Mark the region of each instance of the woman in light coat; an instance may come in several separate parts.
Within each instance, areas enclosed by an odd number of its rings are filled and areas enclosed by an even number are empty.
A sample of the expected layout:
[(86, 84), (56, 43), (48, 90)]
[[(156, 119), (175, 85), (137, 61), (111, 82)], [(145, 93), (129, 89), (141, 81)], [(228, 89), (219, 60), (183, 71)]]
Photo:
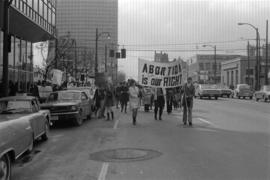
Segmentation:
[(136, 125), (137, 112), (138, 112), (140, 98), (139, 100), (139, 91), (138, 87), (135, 86), (135, 80), (131, 80), (131, 86), (129, 88), (129, 99), (130, 107), (132, 111), (133, 125)]

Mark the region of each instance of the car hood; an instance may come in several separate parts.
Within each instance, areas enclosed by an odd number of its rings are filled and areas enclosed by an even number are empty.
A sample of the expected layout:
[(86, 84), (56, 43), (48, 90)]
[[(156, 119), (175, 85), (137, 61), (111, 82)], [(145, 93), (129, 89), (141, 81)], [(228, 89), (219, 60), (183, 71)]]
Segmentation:
[(3, 122), (11, 120), (13, 120), (17, 119), (22, 118), (23, 115), (24, 117), (24, 114), (0, 114), (0, 123)]
[(70, 101), (72, 102), (64, 101), (59, 101), (50, 103), (41, 104), (41, 107), (52, 107), (67, 106), (77, 105), (81, 102), (79, 101)]

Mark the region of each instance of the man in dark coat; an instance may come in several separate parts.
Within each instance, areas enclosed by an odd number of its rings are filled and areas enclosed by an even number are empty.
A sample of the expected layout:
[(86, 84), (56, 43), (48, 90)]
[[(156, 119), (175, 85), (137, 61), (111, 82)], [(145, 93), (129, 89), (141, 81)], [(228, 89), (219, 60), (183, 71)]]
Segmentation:
[(193, 98), (195, 94), (195, 88), (192, 82), (192, 78), (190, 77), (189, 77), (186, 84), (183, 87), (181, 91), (182, 91), (182, 95), (181, 102), (183, 109), (183, 121), (184, 125), (186, 125), (188, 119), (189, 126), (192, 126), (192, 114), (193, 102)]

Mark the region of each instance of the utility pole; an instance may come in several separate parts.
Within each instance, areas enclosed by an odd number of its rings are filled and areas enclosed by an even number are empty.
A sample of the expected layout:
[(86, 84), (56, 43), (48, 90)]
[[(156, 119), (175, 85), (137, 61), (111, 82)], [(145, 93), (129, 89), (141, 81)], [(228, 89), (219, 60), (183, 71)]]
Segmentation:
[(2, 81), (3, 83), (3, 97), (8, 96), (9, 90), (9, 71), (8, 67), (9, 59), (8, 57), (10, 41), (9, 30), (9, 9), (11, 4), (13, 0), (4, 0), (3, 3), (4, 8), (3, 9), (3, 29), (2, 27), (3, 35), (3, 73)]
[(248, 76), (248, 83), (246, 84), (250, 85), (250, 47), (249, 42), (248, 40), (247, 49), (247, 53), (248, 67), (248, 72), (247, 70)]
[(98, 56), (97, 58), (98, 54), (98, 28), (96, 28), (96, 33), (95, 46), (96, 50), (95, 51), (95, 77), (97, 75), (98, 71)]
[(217, 83), (217, 79), (216, 75), (217, 69), (216, 56), (216, 44), (214, 47), (214, 59), (215, 63), (213, 64), (215, 64), (214, 73), (214, 79), (215, 85)]
[(107, 44), (105, 44), (105, 72), (107, 72)]
[(268, 85), (268, 19), (266, 22), (266, 52), (265, 57), (266, 55), (265, 59), (266, 57), (265, 62), (265, 85)]
[(256, 79), (255, 90), (259, 90), (259, 83), (260, 79), (259, 75), (260, 77), (259, 66), (259, 37), (258, 28), (256, 28)]

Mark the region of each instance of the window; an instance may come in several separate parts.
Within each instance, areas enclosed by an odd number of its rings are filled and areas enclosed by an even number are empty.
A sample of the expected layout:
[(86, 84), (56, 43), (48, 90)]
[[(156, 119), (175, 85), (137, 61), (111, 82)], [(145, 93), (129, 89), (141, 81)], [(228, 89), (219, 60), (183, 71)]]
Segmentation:
[(204, 70), (204, 63), (199, 63), (199, 68), (200, 70)]
[(252, 75), (253, 75), (253, 69), (246, 69), (246, 75), (249, 75), (247, 74)]
[(205, 70), (210, 70), (210, 65), (211, 67), (210, 63), (205, 63), (205, 67), (206, 65)]
[(239, 76), (238, 75), (238, 71), (237, 69), (235, 73), (236, 77), (236, 81), (235, 79), (236, 83), (237, 85), (239, 81), (238, 80)]
[(88, 99), (86, 94), (83, 92), (82, 93), (82, 98), (80, 99), (85, 100), (87, 100)]

